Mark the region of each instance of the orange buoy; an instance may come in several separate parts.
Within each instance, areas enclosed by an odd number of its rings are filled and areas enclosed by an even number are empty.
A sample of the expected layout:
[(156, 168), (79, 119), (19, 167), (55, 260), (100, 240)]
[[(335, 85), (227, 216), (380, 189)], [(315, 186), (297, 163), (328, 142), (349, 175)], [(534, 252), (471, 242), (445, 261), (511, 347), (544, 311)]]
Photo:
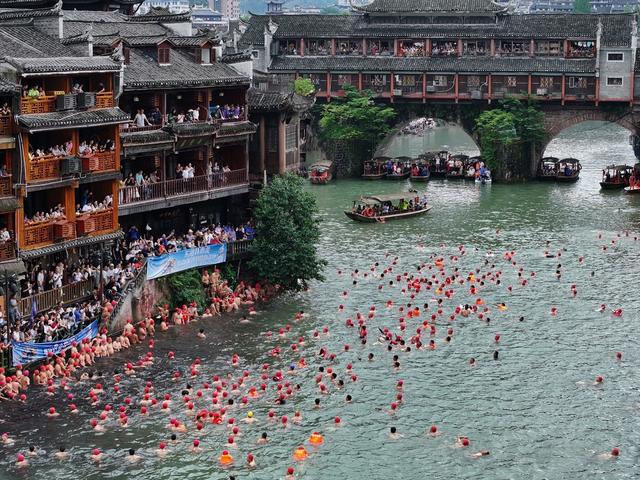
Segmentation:
[(310, 435), (309, 439), (309, 443), (310, 443), (314, 445), (320, 445), (324, 443), (324, 437), (318, 432), (314, 432)]
[(308, 453), (304, 446), (299, 446), (294, 450), (293, 459), (298, 461), (302, 461), (304, 460), (308, 457)]
[(219, 461), (221, 465), (226, 466), (231, 465), (233, 462), (233, 458), (229, 453), (226, 449), (219, 457)]

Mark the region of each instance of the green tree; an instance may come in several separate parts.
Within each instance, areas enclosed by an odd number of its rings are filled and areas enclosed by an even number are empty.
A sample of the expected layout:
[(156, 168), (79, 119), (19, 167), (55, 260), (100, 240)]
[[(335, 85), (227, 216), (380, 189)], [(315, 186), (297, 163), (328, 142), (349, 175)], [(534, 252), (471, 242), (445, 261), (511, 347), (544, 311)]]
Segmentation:
[(294, 92), (299, 95), (303, 97), (308, 97), (312, 95), (315, 91), (315, 87), (312, 81), (308, 78), (301, 77), (294, 80)]
[(374, 104), (372, 91), (359, 91), (353, 86), (344, 84), (345, 98), (333, 100), (323, 107), (320, 120), (321, 134), (324, 140), (332, 142), (337, 141), (354, 141), (367, 142), (375, 144), (381, 140), (389, 131), (391, 127), (391, 122), (395, 116), (395, 112), (392, 107)]
[(200, 272), (196, 269), (191, 269), (168, 276), (166, 280), (171, 292), (171, 303), (173, 307), (187, 305), (195, 301), (199, 308), (203, 308), (207, 302), (202, 284)]
[(327, 262), (318, 258), (316, 245), (320, 237), (319, 222), (317, 215), (317, 208), (314, 197), (303, 189), (303, 182), (301, 178), (289, 173), (274, 178), (273, 182), (261, 191), (254, 212), (258, 234), (251, 246), (252, 257), (249, 264), (259, 277), (273, 284), (278, 284), (285, 290), (297, 291), (305, 288), (310, 280), (323, 280), (322, 271)]
[(591, 8), (590, 1), (588, 0), (574, 0), (574, 11), (575, 13), (586, 14), (591, 13)]

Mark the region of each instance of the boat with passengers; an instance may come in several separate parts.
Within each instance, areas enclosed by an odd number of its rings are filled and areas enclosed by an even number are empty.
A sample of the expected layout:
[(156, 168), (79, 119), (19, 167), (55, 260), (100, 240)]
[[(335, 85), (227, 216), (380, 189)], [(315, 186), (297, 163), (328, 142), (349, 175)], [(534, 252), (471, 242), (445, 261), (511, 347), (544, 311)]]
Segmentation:
[(333, 168), (333, 162), (327, 160), (325, 161), (317, 162), (310, 166), (309, 173), (309, 179), (312, 184), (322, 184), (326, 185), (332, 180), (333, 176), (332, 170)]
[(447, 166), (446, 179), (464, 179), (468, 161), (469, 157), (463, 154), (457, 154), (449, 157), (447, 162)]
[(409, 177), (411, 172), (411, 165), (413, 161), (412, 157), (404, 156), (400, 156), (395, 158), (391, 162), (391, 168), (389, 168), (389, 162), (387, 162), (387, 166), (386, 179), (391, 180), (401, 180), (405, 179)]
[(537, 176), (539, 180), (546, 181), (555, 181), (557, 173), (557, 166), (559, 159), (556, 157), (543, 157), (540, 162), (538, 174)]
[(364, 172), (361, 177), (362, 179), (367, 180), (379, 180), (385, 177), (387, 172), (386, 169), (386, 165), (387, 161), (391, 160), (391, 157), (385, 156), (379, 156), (369, 160), (365, 161), (364, 166)]
[(465, 179), (470, 180), (475, 180), (476, 176), (476, 172), (484, 165), (484, 160), (479, 156), (473, 156), (468, 159), (465, 171)]
[(354, 201), (352, 210), (344, 212), (347, 217), (356, 221), (368, 223), (383, 223), (388, 220), (392, 220), (413, 217), (427, 213), (432, 208), (427, 202), (426, 195), (420, 195), (415, 191), (401, 193), (382, 195), (375, 195), (363, 196)]
[(629, 180), (634, 172), (634, 167), (627, 165), (608, 165), (602, 172), (602, 178), (600, 185), (602, 189), (622, 189), (629, 186)]
[(565, 158), (558, 161), (556, 168), (556, 181), (561, 182), (574, 182), (578, 180), (581, 169), (580, 161), (574, 158)]
[(427, 152), (419, 156), (419, 160), (420, 159), (427, 162), (429, 167), (430, 175), (433, 178), (445, 178), (447, 173), (447, 162), (449, 158), (449, 152), (444, 150), (437, 152)]
[(430, 177), (429, 167), (428, 163), (422, 160), (418, 160), (417, 162), (412, 165), (410, 178), (412, 181), (423, 182), (429, 181)]

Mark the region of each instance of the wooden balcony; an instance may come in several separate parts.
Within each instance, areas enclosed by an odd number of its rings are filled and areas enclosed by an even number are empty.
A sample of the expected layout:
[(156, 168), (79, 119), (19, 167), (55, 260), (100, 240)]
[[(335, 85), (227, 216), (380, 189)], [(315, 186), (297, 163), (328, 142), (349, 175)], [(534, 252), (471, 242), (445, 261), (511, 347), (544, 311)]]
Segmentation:
[(16, 252), (15, 243), (12, 239), (7, 241), (0, 241), (0, 262), (12, 260), (16, 258)]
[(76, 222), (77, 231), (78, 235), (87, 235), (112, 231), (114, 230), (113, 209), (111, 208), (104, 210), (86, 214), (77, 217)]
[(85, 299), (91, 295), (94, 287), (92, 279), (82, 280), (82, 281), (66, 285), (61, 288), (54, 289), (29, 296), (21, 298), (19, 302), (19, 307), (20, 311), (23, 316), (28, 316), (32, 313), (34, 304), (38, 313), (55, 307), (59, 304), (65, 304)]
[(11, 196), (13, 195), (12, 188), (12, 177), (11, 175), (8, 175), (4, 176), (0, 176), (0, 197)]
[(13, 123), (11, 115), (0, 115), (0, 136), (11, 136), (13, 133)]
[(35, 158), (28, 161), (27, 178), (28, 181), (42, 181), (60, 178), (60, 158), (49, 155), (48, 156)]
[(75, 238), (76, 234), (75, 229), (75, 223), (67, 220), (59, 220), (55, 221), (49, 220), (50, 221), (41, 222), (34, 224), (25, 225), (24, 230), (24, 237), (22, 249), (31, 249), (43, 246), (49, 245), (55, 242), (69, 240)]
[(116, 169), (116, 153), (113, 151), (108, 151), (106, 152), (97, 152), (90, 155), (80, 157), (82, 161), (82, 170), (84, 173), (89, 172), (101, 172), (112, 171)]
[(45, 113), (54, 112), (55, 110), (56, 97), (52, 95), (46, 95), (48, 96), (34, 97), (21, 97), (21, 114), (30, 114)]
[(113, 92), (103, 92), (101, 93), (96, 93), (95, 95), (96, 97), (95, 108), (109, 108), (114, 107), (114, 101)]
[(133, 186), (127, 186), (120, 189), (119, 194), (119, 199), (120, 205), (125, 205), (148, 201), (174, 198), (202, 192), (208, 192), (232, 186), (248, 183), (246, 169), (239, 169), (228, 172), (214, 173), (210, 175), (203, 175), (188, 179), (174, 179), (147, 185)]

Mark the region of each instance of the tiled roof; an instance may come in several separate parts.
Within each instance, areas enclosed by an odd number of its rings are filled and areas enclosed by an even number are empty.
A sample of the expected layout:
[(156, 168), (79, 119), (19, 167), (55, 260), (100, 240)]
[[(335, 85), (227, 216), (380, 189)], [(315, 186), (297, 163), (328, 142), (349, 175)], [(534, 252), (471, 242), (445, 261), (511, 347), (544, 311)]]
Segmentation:
[(224, 123), (221, 124), (216, 136), (219, 137), (224, 137), (236, 135), (250, 134), (255, 133), (256, 129), (256, 125), (249, 121), (244, 121), (240, 122)]
[(226, 63), (233, 63), (249, 61), (253, 59), (251, 52), (247, 51), (240, 51), (242, 52), (230, 53), (226, 53), (221, 57), (221, 62)]
[(69, 21), (74, 21), (92, 23), (98, 22), (103, 23), (108, 23), (123, 22), (127, 20), (127, 16), (121, 13), (113, 11), (106, 12), (77, 10), (63, 10), (63, 15), (65, 23)]
[(156, 130), (133, 132), (121, 132), (120, 134), (121, 142), (124, 147), (152, 142), (152, 143), (167, 142), (174, 142), (174, 136), (168, 132), (161, 129)]
[(174, 14), (170, 12), (167, 8), (161, 7), (151, 7), (150, 11), (143, 15), (132, 16), (127, 19), (128, 21), (137, 23), (140, 22), (147, 22), (151, 21), (156, 22), (170, 23), (183, 22), (191, 22), (191, 13), (189, 12)]
[(72, 46), (65, 46), (57, 39), (44, 33), (32, 26), (22, 25), (15, 26), (3, 25), (0, 28), (0, 59), (4, 59), (8, 55), (16, 57), (47, 57), (81, 55), (86, 54)]
[(56, 16), (60, 11), (62, 6), (62, 2), (57, 3), (51, 7), (39, 8), (29, 8), (25, 5), (26, 8), (3, 8), (1, 1), (0, 3), (0, 21), (35, 18), (39, 17)]
[(268, 91), (264, 91), (253, 88), (248, 91), (248, 104), (250, 112), (261, 111), (278, 111), (287, 108), (290, 102), (293, 93), (285, 93)]
[(273, 71), (293, 71), (308, 72), (319, 71), (346, 72), (464, 72), (547, 73), (595, 73), (595, 59), (532, 58), (455, 57), (413, 57), (409, 58), (391, 57), (350, 57), (279, 57), (274, 59), (270, 68)]
[(203, 87), (212, 86), (248, 84), (249, 78), (241, 74), (228, 65), (218, 62), (210, 64), (199, 64), (185, 52), (172, 49), (170, 55), (171, 65), (159, 65), (157, 61), (157, 48), (132, 48), (130, 52), (130, 64), (125, 66), (125, 90), (135, 90), (153, 88)]
[(0, 77), (0, 93), (4, 94), (8, 94), (20, 92), (20, 85), (14, 83), (3, 77)]
[(560, 39), (571, 38), (595, 39), (599, 20), (602, 25), (602, 43), (606, 46), (630, 47), (633, 22), (633, 15), (627, 14), (599, 15), (565, 14), (536, 14), (534, 15), (501, 15), (496, 22), (481, 24), (450, 25), (440, 24), (409, 23), (395, 24), (371, 24), (365, 16), (352, 15), (346, 16), (340, 15), (326, 16), (310, 15), (252, 16), (240, 43), (245, 47), (251, 45), (257, 46), (264, 45), (264, 30), (270, 17), (278, 26), (273, 38), (338, 38), (342, 37), (363, 38), (385, 37), (390, 38), (519, 38), (523, 39), (538, 38)]
[(206, 42), (209, 41), (215, 44), (219, 42), (215, 35), (198, 35), (196, 36), (172, 36), (168, 37), (171, 42), (175, 45), (179, 47), (183, 47), (187, 46), (192, 47), (196, 47), (200, 46)]
[(84, 111), (70, 111), (35, 114), (21, 115), (17, 117), (19, 125), (31, 131), (46, 129), (46, 130), (97, 125), (105, 125), (130, 122), (130, 115), (117, 107), (112, 108), (99, 109)]
[(373, 13), (457, 13), (456, 14), (469, 12), (478, 13), (490, 13), (503, 11), (505, 8), (489, 0), (375, 0), (371, 3), (362, 7), (358, 7), (358, 10)]
[(23, 74), (31, 74), (61, 72), (85, 72), (108, 71), (118, 71), (121, 65), (109, 57), (103, 56), (94, 56), (92, 57), (66, 57), (44, 58), (20, 58), (8, 57), (4, 60), (13, 66)]
[(174, 134), (180, 137), (185, 137), (202, 136), (211, 135), (216, 132), (216, 127), (213, 123), (203, 122), (196, 122), (194, 123), (174, 123), (164, 127), (165, 130)]
[(85, 33), (90, 25), (93, 37), (104, 36), (118, 36), (123, 38), (147, 36), (164, 36), (170, 34), (170, 30), (158, 23), (152, 22), (140, 22), (118, 21), (99, 22), (75, 21), (64, 21), (64, 33), (65, 37), (70, 37)]
[(86, 236), (36, 249), (30, 250), (24, 250), (20, 251), (20, 257), (24, 259), (31, 259), (46, 255), (64, 251), (69, 248), (74, 248), (82, 246), (95, 244), (107, 241), (113, 241), (122, 238), (124, 234), (121, 229), (118, 231), (106, 234), (95, 236)]

